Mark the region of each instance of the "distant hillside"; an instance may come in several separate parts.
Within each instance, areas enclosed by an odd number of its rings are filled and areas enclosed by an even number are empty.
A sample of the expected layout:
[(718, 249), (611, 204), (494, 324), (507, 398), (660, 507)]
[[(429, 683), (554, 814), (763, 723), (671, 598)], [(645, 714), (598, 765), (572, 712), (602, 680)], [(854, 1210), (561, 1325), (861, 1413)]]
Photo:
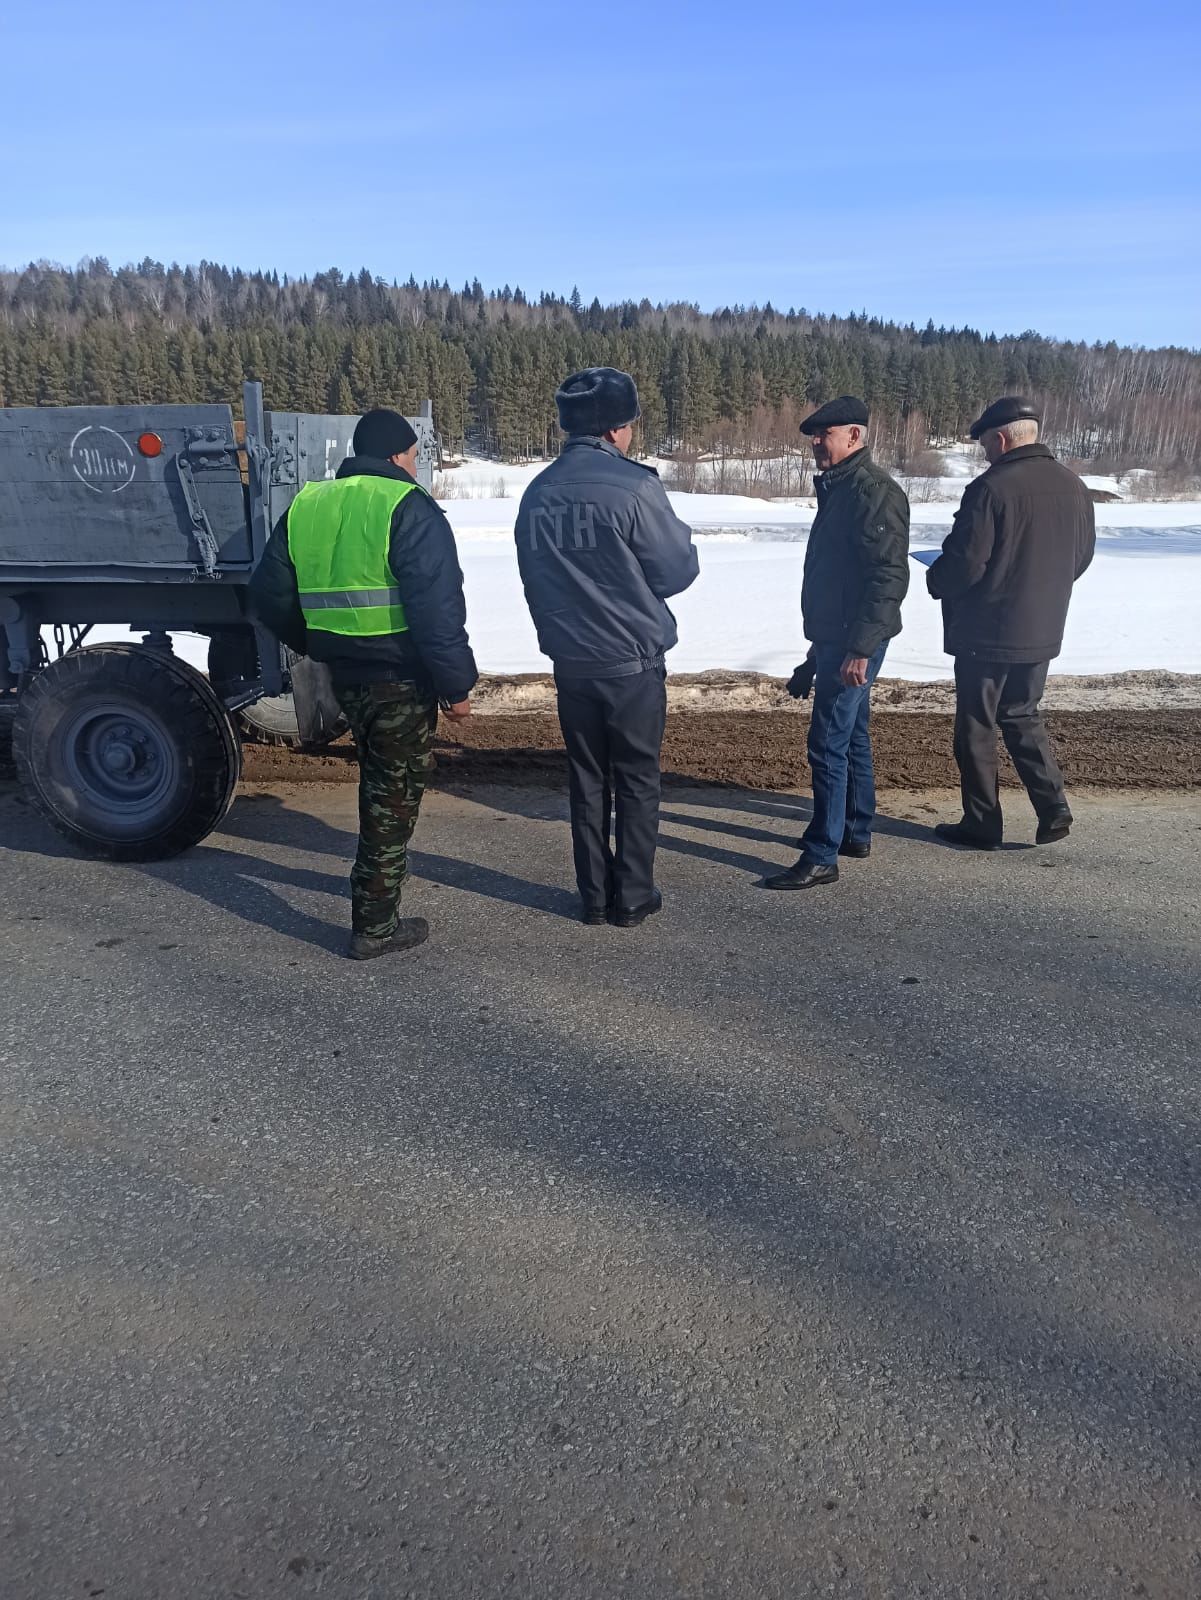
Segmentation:
[(387, 283), (364, 270), (346, 278), (337, 269), (299, 280), (205, 263), (186, 269), (150, 261), (117, 269), (97, 258), (70, 270), (43, 263), (0, 273), (0, 404), (15, 405), (237, 399), (243, 378), (262, 379), (270, 407), (351, 413), (379, 403), (406, 409), (431, 396), (438, 428), (452, 449), (467, 442), (508, 459), (552, 453), (557, 447), (553, 394), (562, 375), (588, 364), (611, 364), (633, 372), (643, 400), (642, 449), (652, 453), (695, 452), (716, 445), (752, 451), (795, 439), (796, 423), (814, 404), (841, 392), (860, 393), (870, 404), (877, 447), (902, 466), (931, 444), (961, 435), (986, 401), (1007, 390), (1031, 394), (1044, 404), (1050, 441), (1066, 455), (1111, 469), (1137, 464), (1194, 469), (1201, 460), (1201, 353), (1062, 343), (1030, 333), (1000, 338), (967, 329), (902, 326), (867, 317), (836, 318), (768, 306), (724, 308), (706, 315), (693, 305), (630, 302), (609, 306), (543, 293), (534, 301), (514, 287), (487, 294), (477, 280), (455, 292), (445, 283)]

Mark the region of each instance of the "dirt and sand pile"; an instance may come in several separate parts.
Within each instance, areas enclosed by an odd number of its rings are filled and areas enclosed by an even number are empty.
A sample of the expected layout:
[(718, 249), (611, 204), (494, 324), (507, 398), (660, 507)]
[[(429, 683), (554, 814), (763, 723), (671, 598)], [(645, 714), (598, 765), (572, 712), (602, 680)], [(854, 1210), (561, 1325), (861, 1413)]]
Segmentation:
[[(1070, 784), (1104, 789), (1201, 788), (1201, 677), (1149, 671), (1099, 677), (1052, 677), (1045, 703), (1055, 744)], [(668, 678), (669, 714), (662, 762), (669, 781), (708, 782), (763, 789), (795, 789), (809, 782), (804, 750), (809, 707), (788, 697), (783, 680), (756, 673), (713, 671)], [(484, 677), (473, 698), (477, 714), (461, 728), (440, 723), (434, 784), (452, 788), (478, 781), (564, 784), (565, 768), (550, 676), (531, 675)], [(952, 751), (953, 684), (881, 680), (873, 699), (873, 741), (880, 788), (917, 789), (957, 787)], [(246, 744), (245, 777), (252, 782), (350, 782), (356, 777), (353, 747), (346, 738), (318, 755)], [(0, 707), (0, 779), (12, 779), (7, 720)], [(1003, 758), (1002, 782), (1017, 781)]]
[[(1050, 676), (1043, 704), (1049, 710), (1201, 710), (1201, 675), (1179, 674), (1160, 669), (1091, 676)], [(785, 679), (751, 671), (713, 670), (692, 674), (672, 674), (668, 680), (669, 711), (779, 711), (807, 715), (806, 708), (787, 695)], [(472, 696), (478, 712), (506, 714), (555, 710), (554, 684), (550, 674), (485, 675)], [(873, 690), (873, 708), (907, 712), (954, 712), (954, 680), (919, 682), (884, 677)]]
[[(1052, 680), (1047, 718), (1069, 782), (1077, 787), (1175, 789), (1201, 787), (1201, 679), (1148, 671), (1103, 678)], [(782, 680), (751, 673), (711, 672), (669, 678), (669, 713), (662, 760), (669, 781), (706, 782), (767, 789), (794, 789), (809, 781), (804, 753), (808, 706), (788, 698)], [(478, 713), (463, 726), (439, 725), (435, 785), (454, 788), (477, 781), (563, 784), (565, 769), (551, 678), (540, 675), (485, 678), (473, 698)], [(926, 789), (958, 786), (952, 751), (952, 685), (914, 684), (891, 680), (877, 685), (872, 733), (881, 788)], [(356, 777), (353, 748), (344, 741), (314, 756), (248, 745), (245, 776), (251, 781), (344, 782)], [(1002, 781), (1016, 781), (1005, 763)]]

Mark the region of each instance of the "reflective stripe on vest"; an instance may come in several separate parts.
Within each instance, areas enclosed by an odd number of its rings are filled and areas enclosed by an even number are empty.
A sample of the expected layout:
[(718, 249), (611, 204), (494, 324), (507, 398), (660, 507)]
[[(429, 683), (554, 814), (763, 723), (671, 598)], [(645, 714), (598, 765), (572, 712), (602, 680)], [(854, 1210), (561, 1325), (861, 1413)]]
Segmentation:
[(403, 603), (388, 561), (392, 516), (397, 506), (419, 485), (366, 474), (304, 485), (288, 511), (288, 547), (297, 580), (301, 608), (308, 628), (351, 637), (371, 637), (408, 631)]

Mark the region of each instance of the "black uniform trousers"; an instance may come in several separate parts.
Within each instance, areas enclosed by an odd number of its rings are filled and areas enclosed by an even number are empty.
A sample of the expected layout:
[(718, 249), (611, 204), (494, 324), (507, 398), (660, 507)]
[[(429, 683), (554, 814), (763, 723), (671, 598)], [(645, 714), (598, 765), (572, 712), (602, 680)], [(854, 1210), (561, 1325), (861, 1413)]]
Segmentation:
[(1043, 818), (1066, 806), (1063, 776), (1050, 747), (1039, 704), (1045, 688), (1049, 662), (1013, 665), (983, 661), (960, 655), (955, 660), (956, 704), (954, 751), (961, 778), (964, 825), (973, 833), (999, 843), (1003, 826), (999, 793), (997, 727), (1038, 817)]
[[(660, 665), (626, 676), (610, 678), (556, 678), (559, 717), (568, 757), (571, 829), (576, 876), (584, 910), (639, 911), (652, 898), (660, 800), (660, 752), (666, 717), (665, 667)], [(615, 812), (615, 843), (610, 842), (611, 823)]]

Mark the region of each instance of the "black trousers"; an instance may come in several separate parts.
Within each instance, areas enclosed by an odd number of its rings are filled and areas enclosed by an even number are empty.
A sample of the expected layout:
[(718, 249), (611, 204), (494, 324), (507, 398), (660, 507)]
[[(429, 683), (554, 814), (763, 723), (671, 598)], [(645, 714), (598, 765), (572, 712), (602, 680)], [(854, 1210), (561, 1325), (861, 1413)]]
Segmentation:
[(1001, 841), (1003, 824), (999, 793), (997, 734), (998, 725), (1015, 768), (1040, 819), (1066, 805), (1063, 776), (1050, 747), (1039, 704), (1045, 688), (1049, 662), (1015, 665), (984, 662), (970, 657), (955, 658), (956, 703), (954, 753), (960, 771), (964, 821), (969, 830), (991, 840)]
[[(666, 717), (665, 668), (659, 667), (622, 677), (602, 679), (556, 679), (559, 717), (567, 752), (574, 862), (579, 890), (585, 909), (638, 910), (651, 899), (660, 802), (660, 752)], [(610, 843), (611, 820), (615, 811), (615, 846)]]

